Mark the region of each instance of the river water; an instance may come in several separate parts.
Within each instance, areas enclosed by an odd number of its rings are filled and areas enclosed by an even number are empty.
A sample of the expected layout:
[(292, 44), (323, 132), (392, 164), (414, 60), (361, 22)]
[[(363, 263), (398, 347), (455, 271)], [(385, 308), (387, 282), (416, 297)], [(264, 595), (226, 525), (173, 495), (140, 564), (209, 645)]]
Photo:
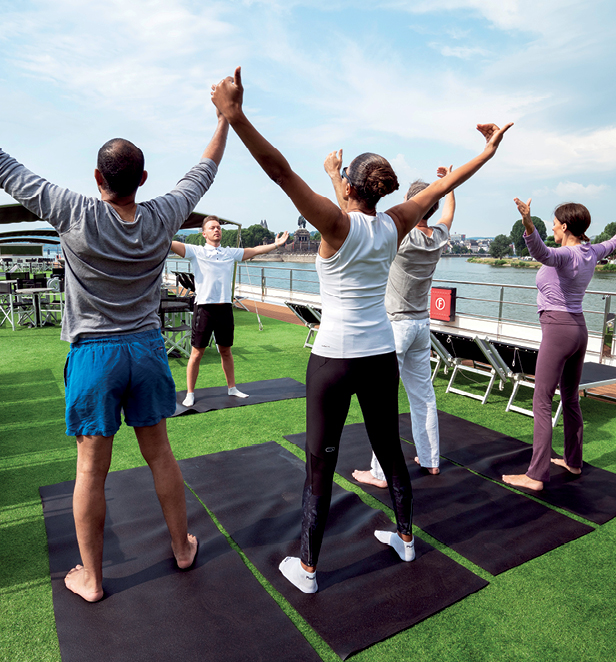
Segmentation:
[[(494, 266), (467, 262), (466, 258), (443, 257), (438, 263), (434, 278), (434, 285), (438, 287), (457, 287), (457, 313), (498, 317), (500, 305), (501, 286), (526, 286), (528, 290), (521, 287), (503, 287), (503, 300), (502, 315), (503, 319), (521, 322), (537, 322), (535, 277), (538, 270)], [(258, 285), (264, 275), (267, 286), (282, 289), (316, 293), (320, 290), (314, 264), (290, 262), (251, 262), (242, 263), (239, 276), (240, 282)], [(600, 331), (605, 305), (604, 295), (590, 293), (594, 291), (612, 293), (616, 298), (616, 273), (595, 273), (583, 303), (589, 330)], [(168, 262), (168, 270), (189, 271), (189, 261), (170, 258)], [(616, 313), (616, 300), (612, 300), (611, 310)]]

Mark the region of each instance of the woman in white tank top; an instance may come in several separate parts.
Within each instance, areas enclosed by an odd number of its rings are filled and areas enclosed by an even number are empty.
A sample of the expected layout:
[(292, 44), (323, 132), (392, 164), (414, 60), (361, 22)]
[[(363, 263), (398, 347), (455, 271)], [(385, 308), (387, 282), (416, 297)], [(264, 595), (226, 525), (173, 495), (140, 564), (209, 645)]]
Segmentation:
[(397, 532), (375, 531), (377, 538), (393, 547), (403, 561), (413, 561), (414, 553), (411, 525), (412, 497), (410, 482), (399, 441), (397, 412), (398, 390), (398, 370), (392, 331), (385, 313), (384, 297), (389, 267), (403, 238), (439, 199), (469, 178), (493, 156), (510, 124), (500, 129), (494, 123), (476, 126), (486, 139), (486, 145), (480, 155), (429, 186), (411, 200), (390, 208), (386, 213), (376, 213), (378, 199), (399, 188), (397, 178), (388, 162), (377, 154), (362, 154), (343, 170), (340, 195), (349, 202), (344, 212), (328, 198), (318, 195), (293, 171), (284, 157), (250, 124), (243, 111), (243, 90), (239, 66), (234, 74), (212, 87), (212, 100), (263, 169), (288, 195), (304, 218), (320, 231), (322, 239), (317, 260), (323, 309), (322, 323), (307, 367), (307, 429), (306, 458), (307, 475), (304, 491), (300, 558), (288, 557), (281, 562), (280, 569), (287, 579), (305, 593), (317, 592), (316, 567), (329, 507), (339, 442), (352, 394), (357, 394), (372, 447), (386, 475), (397, 523)]

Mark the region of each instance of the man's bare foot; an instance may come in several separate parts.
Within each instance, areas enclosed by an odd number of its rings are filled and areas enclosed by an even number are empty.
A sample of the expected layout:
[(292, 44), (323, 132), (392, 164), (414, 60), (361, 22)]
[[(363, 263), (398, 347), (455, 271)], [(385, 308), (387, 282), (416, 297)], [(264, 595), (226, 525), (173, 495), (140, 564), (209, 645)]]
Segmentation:
[[(427, 470), (429, 474), (435, 475), (439, 474), (441, 470), (437, 467), (421, 467)], [(418, 457), (417, 456), (413, 459), (415, 459), (416, 464), (421, 465)]]
[(543, 488), (543, 482), (535, 480), (529, 477), (525, 474), (519, 475), (502, 475), (502, 481), (513, 486), (522, 487), (528, 488), (537, 491), (541, 491)]
[(351, 474), (358, 482), (362, 483), (371, 484), (377, 487), (382, 488), (387, 488), (387, 481), (383, 480), (376, 479), (369, 470), (365, 471), (356, 470)]
[(193, 565), (198, 551), (198, 540), (193, 534), (187, 534), (187, 544), (181, 552), (176, 552), (172, 543), (172, 548), (178, 567), (183, 570), (188, 569)]
[(551, 462), (559, 466), (561, 466), (565, 468), (570, 472), (573, 474), (577, 475), (581, 474), (581, 468), (570, 467), (570, 466), (565, 463), (564, 459), (555, 458), (551, 458)]
[(89, 602), (95, 602), (101, 600), (104, 593), (102, 587), (97, 587), (95, 581), (86, 574), (85, 568), (81, 565), (78, 565), (69, 571), (65, 578), (65, 584), (67, 588)]

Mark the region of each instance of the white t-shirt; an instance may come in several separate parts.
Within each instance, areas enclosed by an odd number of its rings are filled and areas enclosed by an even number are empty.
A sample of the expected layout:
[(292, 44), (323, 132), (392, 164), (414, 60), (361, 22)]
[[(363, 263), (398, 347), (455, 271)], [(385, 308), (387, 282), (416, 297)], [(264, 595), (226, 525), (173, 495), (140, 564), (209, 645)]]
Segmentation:
[(322, 318), (313, 349), (316, 355), (332, 358), (355, 358), (377, 355), (396, 351), (392, 328), (386, 313), (384, 299), (390, 266), (396, 254), (398, 234), (396, 225), (387, 214), (379, 212), (375, 217), (358, 212), (350, 212), (351, 223), (349, 233), (343, 244), (334, 256), (327, 259), (316, 256), (316, 269), (319, 276), (322, 307)]
[(185, 257), (190, 260), (195, 279), (196, 293), (196, 304), (201, 305), (206, 304), (231, 303), (233, 270), (235, 262), (242, 261), (244, 249), (240, 248), (220, 247), (214, 247), (208, 244), (201, 246), (185, 244)]

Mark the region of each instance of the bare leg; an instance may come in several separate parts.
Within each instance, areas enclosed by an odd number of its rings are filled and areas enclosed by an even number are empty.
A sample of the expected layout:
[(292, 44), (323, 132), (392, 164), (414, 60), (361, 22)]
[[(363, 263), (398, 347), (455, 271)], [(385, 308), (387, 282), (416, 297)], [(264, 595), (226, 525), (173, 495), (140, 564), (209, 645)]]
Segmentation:
[(525, 487), (537, 491), (541, 491), (543, 488), (543, 482), (533, 479), (524, 474), (518, 475), (502, 475), (502, 481), (513, 486), (521, 487)]
[(370, 470), (363, 471), (359, 470), (355, 470), (352, 474), (353, 478), (361, 483), (370, 484), (380, 488), (387, 488), (387, 480), (380, 480), (374, 477)]
[(577, 475), (581, 474), (581, 468), (577, 468), (567, 465), (564, 459), (553, 458), (552, 457), (551, 462), (559, 466), (561, 466), (565, 468), (570, 472), (573, 474)]
[(206, 348), (200, 348), (192, 347), (187, 367), (187, 389), (188, 393), (193, 393), (194, 391), (199, 372), (200, 363)]
[(234, 362), (231, 347), (226, 347), (218, 345), (218, 349), (220, 354), (222, 367), (228, 387), (234, 387), (235, 385)]
[[(436, 475), (440, 473), (440, 469), (437, 467), (422, 467), (425, 468), (431, 475)], [(421, 466), (419, 458), (416, 456), (414, 459), (416, 463), (417, 464)]]
[(95, 436), (78, 436), (77, 441), (78, 454), (76, 478), (73, 499), (73, 510), (78, 544), (83, 565), (78, 565), (67, 574), (65, 581), (67, 588), (91, 603), (103, 598), (102, 577), (103, 537), (106, 508), (104, 487), (111, 460), (113, 437)]
[(184, 485), (182, 475), (169, 443), (166, 428), (166, 420), (162, 419), (157, 425), (146, 427), (136, 427), (135, 430), (142, 454), (152, 472), (156, 491), (171, 537), (172, 549), (179, 568), (186, 569), (192, 565), (197, 551), (197, 538), (187, 533), (187, 521)]

